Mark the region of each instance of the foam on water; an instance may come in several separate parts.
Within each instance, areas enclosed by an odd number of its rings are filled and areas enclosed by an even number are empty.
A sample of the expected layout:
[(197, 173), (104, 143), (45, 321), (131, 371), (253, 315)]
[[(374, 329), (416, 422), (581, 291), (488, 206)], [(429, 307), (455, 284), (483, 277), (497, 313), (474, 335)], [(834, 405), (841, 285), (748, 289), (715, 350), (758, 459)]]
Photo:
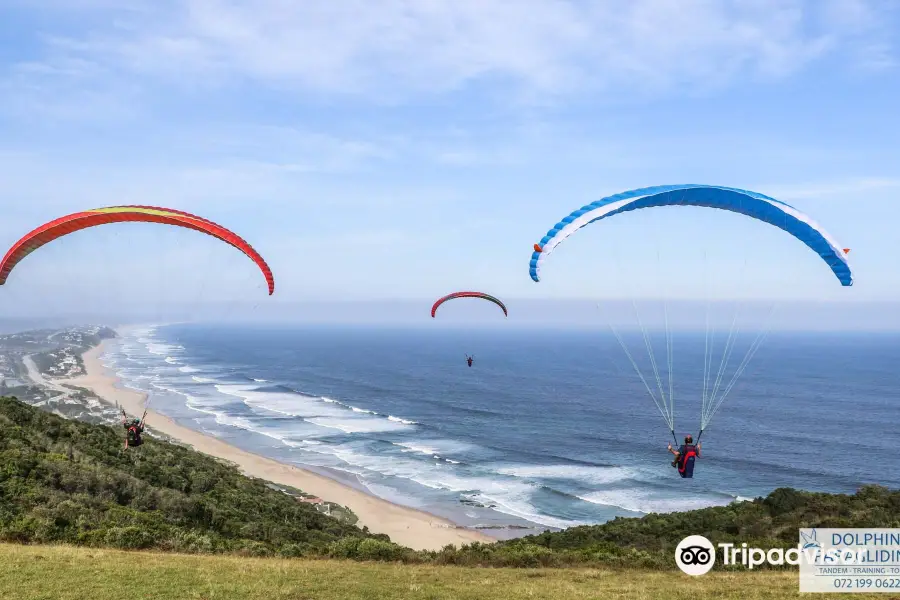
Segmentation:
[[(424, 462), (418, 459), (368, 452), (356, 445), (346, 444), (316, 450), (336, 456), (348, 467), (364, 474), (368, 472), (407, 480), (432, 490), (457, 493), (459, 498), (489, 506), (502, 513), (546, 526), (560, 528), (584, 523), (580, 521), (560, 519), (541, 513), (531, 502), (531, 498), (538, 490), (540, 486), (511, 477), (498, 478), (489, 474), (477, 474), (456, 471), (455, 462), (448, 463), (439, 461)], [(405, 451), (436, 458), (428, 454), (435, 448), (421, 447), (414, 444), (406, 444)]]
[(662, 490), (658, 491), (638, 488), (623, 489), (598, 491), (577, 497), (587, 502), (622, 508), (634, 512), (647, 514), (652, 513), (667, 513), (693, 510), (706, 507), (727, 505), (737, 498), (724, 495), (693, 494), (681, 497), (673, 497), (671, 492)]
[(470, 495), (471, 500), (490, 506), (497, 511), (548, 527), (560, 529), (576, 526), (590, 524), (590, 521), (569, 520), (555, 517), (541, 513), (536, 508), (529, 500), (530, 495), (505, 492), (500, 494), (495, 491), (489, 491)]
[(175, 394), (186, 397), (189, 395), (184, 391), (177, 388), (161, 384), (154, 381), (150, 381), (150, 386), (158, 390)]
[(249, 420), (243, 417), (236, 417), (221, 413), (213, 413), (215, 412), (201, 410), (201, 412), (208, 412), (215, 415), (215, 420), (217, 424), (230, 426), (250, 431), (254, 431), (253, 423)]
[(392, 415), (388, 415), (388, 420), (400, 423), (407, 425), (414, 425), (419, 424), (415, 421), (409, 420), (398, 417)]
[(260, 391), (257, 386), (240, 384), (217, 384), (213, 386), (219, 393), (229, 396), (240, 398), (245, 405), (283, 415), (304, 418), (322, 416), (339, 417), (350, 413), (339, 407), (333, 407), (317, 398), (289, 392)]
[(476, 445), (458, 440), (442, 438), (423, 437), (418, 438), (414, 441), (402, 441), (394, 442), (394, 445), (406, 449), (410, 451), (458, 455), (459, 454), (469, 453), (480, 450)]
[(177, 351), (183, 349), (179, 346), (154, 342), (147, 342), (146, 347), (147, 351), (151, 354), (159, 356), (164, 356), (168, 357), (170, 354), (177, 353)]
[(380, 415), (376, 412), (356, 407), (328, 398), (311, 396), (295, 392), (261, 391), (257, 386), (236, 384), (218, 384), (214, 386), (220, 393), (240, 398), (248, 406), (288, 416), (299, 417), (316, 426), (337, 430), (347, 434), (401, 431), (409, 426), (404, 423), (393, 421)]
[[(316, 444), (315, 440), (308, 440), (297, 437), (303, 433), (292, 427), (266, 426), (250, 417), (233, 415), (222, 409), (221, 405), (210, 405), (208, 401), (189, 395), (187, 405), (193, 410), (213, 416), (217, 425), (233, 427), (276, 440), (290, 447), (302, 447), (308, 444)], [(315, 432), (309, 431), (304, 433), (311, 437), (315, 437)]]
[(575, 481), (592, 485), (600, 485), (636, 479), (638, 475), (637, 469), (625, 467), (600, 467), (573, 465), (524, 465), (499, 466), (494, 468), (498, 473), (526, 479), (558, 479)]
[(401, 452), (416, 452), (427, 455), (436, 455), (439, 451), (431, 446), (426, 446), (417, 444), (409, 443), (394, 443), (394, 445), (404, 448)]
[(322, 427), (338, 430), (346, 434), (365, 433), (379, 433), (404, 430), (406, 426), (399, 424), (395, 424), (386, 420), (382, 421), (371, 419), (346, 417), (340, 418), (318, 417), (305, 419), (309, 422)]

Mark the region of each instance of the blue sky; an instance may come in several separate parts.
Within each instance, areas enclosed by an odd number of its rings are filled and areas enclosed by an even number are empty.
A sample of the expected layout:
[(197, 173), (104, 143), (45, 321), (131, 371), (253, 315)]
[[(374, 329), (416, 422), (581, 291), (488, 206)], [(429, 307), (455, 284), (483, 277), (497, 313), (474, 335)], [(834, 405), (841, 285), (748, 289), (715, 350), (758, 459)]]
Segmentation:
[[(896, 108), (900, 90), (900, 7), (889, 0), (734, 1), (632, 0), (597, 2), (468, 0), (422, 1), (143, 0), (0, 0), (0, 195), (3, 199), (0, 244), (6, 247), (44, 221), (85, 208), (128, 203), (156, 204), (196, 212), (236, 230), (265, 255), (277, 276), (277, 305), (326, 299), (430, 299), (461, 288), (481, 289), (505, 298), (596, 298), (659, 295), (698, 299), (706, 295), (890, 303), (900, 300), (900, 277), (895, 266), (900, 218), (900, 123)], [(262, 286), (248, 261), (198, 234), (138, 226), (79, 234), (30, 255), (6, 285), (7, 299), (46, 311), (79, 310), (86, 304), (152, 302), (255, 301)], [(857, 282), (851, 290), (841, 288), (814, 254), (780, 231), (717, 211), (666, 210), (585, 229), (553, 254), (538, 285), (527, 276), (531, 245), (569, 211), (608, 194), (649, 185), (690, 182), (742, 187), (774, 196), (811, 214), (851, 251)]]

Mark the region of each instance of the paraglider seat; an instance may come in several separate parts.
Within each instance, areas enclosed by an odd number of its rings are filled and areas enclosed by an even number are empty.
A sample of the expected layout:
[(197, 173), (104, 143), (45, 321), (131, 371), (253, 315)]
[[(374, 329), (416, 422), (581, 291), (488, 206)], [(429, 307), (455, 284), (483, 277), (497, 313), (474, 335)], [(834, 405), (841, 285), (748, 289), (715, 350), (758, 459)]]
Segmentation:
[(697, 454), (696, 447), (692, 446), (686, 446), (674, 463), (672, 465), (677, 467), (679, 474), (682, 478), (692, 478), (693, 476), (694, 465)]

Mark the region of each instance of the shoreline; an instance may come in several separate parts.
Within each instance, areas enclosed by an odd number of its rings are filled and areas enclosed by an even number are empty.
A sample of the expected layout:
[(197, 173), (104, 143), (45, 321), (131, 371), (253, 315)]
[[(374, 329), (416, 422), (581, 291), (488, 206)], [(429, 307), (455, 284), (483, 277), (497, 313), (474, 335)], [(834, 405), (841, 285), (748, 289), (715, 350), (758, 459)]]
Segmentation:
[[(347, 507), (358, 517), (359, 528), (365, 526), (373, 533), (387, 534), (393, 542), (418, 550), (438, 550), (449, 544), (457, 546), (473, 542), (492, 543), (497, 540), (477, 531), (460, 527), (450, 521), (419, 510), (395, 504), (314, 472), (245, 451), (214, 437), (178, 424), (172, 419), (151, 409), (146, 409), (150, 427), (198, 451), (234, 464), (245, 475), (292, 487), (325, 500)], [(107, 342), (105, 341), (82, 354), (86, 374), (75, 378), (52, 380), (56, 383), (73, 385), (89, 389), (108, 405), (118, 405), (131, 415), (139, 417), (144, 411), (147, 395), (136, 390), (119, 388), (120, 379), (108, 374), (99, 359)]]

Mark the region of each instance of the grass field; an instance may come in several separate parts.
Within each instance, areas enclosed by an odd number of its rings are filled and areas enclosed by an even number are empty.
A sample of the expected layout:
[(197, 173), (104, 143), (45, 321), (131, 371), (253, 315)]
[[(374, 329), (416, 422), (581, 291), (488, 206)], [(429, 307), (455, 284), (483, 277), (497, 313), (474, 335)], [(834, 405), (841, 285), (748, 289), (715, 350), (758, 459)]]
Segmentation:
[(137, 600), (150, 599), (173, 600), (254, 599), (267, 600), (424, 599), (497, 600), (515, 598), (544, 599), (638, 599), (695, 600), (699, 598), (750, 599), (793, 598), (799, 596), (797, 573), (750, 572), (731, 574), (711, 574), (697, 578), (671, 572), (588, 570), (528, 570), (417, 566), (324, 560), (268, 559), (124, 552), (55, 546), (23, 546), (0, 544), (0, 598), (38, 600)]

